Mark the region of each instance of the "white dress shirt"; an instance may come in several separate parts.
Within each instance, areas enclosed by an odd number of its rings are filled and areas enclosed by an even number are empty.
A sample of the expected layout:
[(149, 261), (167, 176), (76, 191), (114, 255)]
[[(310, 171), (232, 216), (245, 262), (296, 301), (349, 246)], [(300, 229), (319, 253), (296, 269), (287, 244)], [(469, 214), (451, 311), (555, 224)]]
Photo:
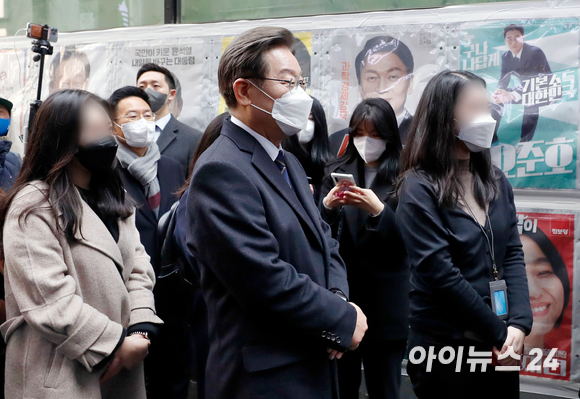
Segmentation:
[(167, 115), (155, 121), (156, 129), (155, 135), (154, 137), (155, 143), (159, 138), (161, 133), (164, 129), (171, 118), (171, 113), (168, 113)]
[(281, 146), (277, 147), (269, 140), (252, 129), (245, 124), (233, 115), (231, 117), (231, 122), (243, 129), (256, 139), (262, 146), (272, 160), (275, 161), (278, 156), (279, 151), (283, 150)]

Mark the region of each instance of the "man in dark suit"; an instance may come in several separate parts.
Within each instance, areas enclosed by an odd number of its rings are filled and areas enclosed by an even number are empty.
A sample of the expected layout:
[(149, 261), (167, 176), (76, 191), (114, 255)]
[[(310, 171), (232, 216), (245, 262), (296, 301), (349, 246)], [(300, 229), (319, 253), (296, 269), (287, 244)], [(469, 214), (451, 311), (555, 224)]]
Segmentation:
[(201, 276), (201, 288), (208, 307), (210, 347), (206, 373), (206, 399), (266, 399), (278, 398), (327, 399), (337, 397), (336, 360), (348, 349), (357, 349), (366, 329), (366, 318), (358, 306), (347, 302), (348, 294), (345, 265), (339, 255), (337, 242), (331, 238), (329, 226), (323, 222), (312, 197), (307, 178), (297, 159), (280, 147), (283, 138), (306, 127), (312, 101), (300, 87), (302, 82), (300, 67), (292, 51), (294, 36), (284, 28), (262, 27), (247, 31), (230, 43), (221, 59), (218, 72), (219, 87), (232, 116), (224, 122), (220, 137), (202, 155), (195, 165), (186, 208), (189, 220), (188, 245), (197, 261)]
[(146, 91), (150, 97), (152, 110), (156, 115), (156, 133), (155, 140), (161, 154), (180, 163), (185, 173), (187, 174), (195, 149), (203, 133), (177, 120), (170, 112), (170, 103), (175, 100), (176, 92), (176, 85), (174, 76), (168, 69), (153, 63), (149, 63), (142, 66), (137, 73), (137, 86)]
[[(185, 179), (181, 165), (168, 157), (160, 155), (156, 144), (153, 140), (153, 124), (155, 119), (148, 103), (150, 97), (141, 89), (130, 85), (115, 91), (109, 99), (115, 125), (115, 132), (119, 145), (117, 156), (119, 173), (125, 189), (137, 206), (135, 220), (140, 239), (150, 259), (157, 276), (160, 268), (160, 251), (157, 234), (159, 218), (168, 211), (177, 200), (176, 193), (184, 183)], [(188, 355), (187, 348), (175, 348), (170, 344), (177, 338), (170, 335), (176, 329), (175, 325), (166, 323), (157, 334), (155, 343), (145, 361), (145, 371), (147, 382), (148, 399), (178, 397), (174, 392), (182, 390), (183, 381), (178, 381), (176, 378), (181, 370), (171, 369), (176, 364), (181, 364), (176, 358)], [(127, 126), (132, 123), (138, 123), (142, 117), (150, 124), (151, 131), (141, 135), (145, 139), (138, 144), (134, 143), (141, 133), (132, 128), (128, 130)]]
[[(501, 75), (496, 90), (492, 95), (492, 115), (497, 122), (494, 141), (498, 141), (497, 133), (506, 103), (522, 103), (523, 88), (521, 81), (543, 75), (551, 75), (552, 72), (544, 52), (540, 48), (524, 43), (524, 27), (519, 25), (511, 24), (504, 28), (504, 39), (509, 49), (502, 56)], [(521, 131), (521, 142), (530, 141), (533, 137), (539, 118), (539, 105), (525, 105)], [(508, 88), (512, 75), (521, 82), (516, 87)]]
[[(414, 60), (409, 47), (399, 40), (389, 36), (378, 36), (368, 40), (363, 48), (358, 54), (355, 61), (355, 68), (358, 81), (360, 94), (363, 99), (377, 97), (387, 100), (394, 109), (397, 119), (402, 144), (405, 144), (413, 117), (405, 107), (407, 96), (413, 92), (413, 82)], [(332, 134), (329, 139), (331, 153), (336, 156), (342, 156), (347, 147), (349, 139), (349, 129), (345, 128)]]

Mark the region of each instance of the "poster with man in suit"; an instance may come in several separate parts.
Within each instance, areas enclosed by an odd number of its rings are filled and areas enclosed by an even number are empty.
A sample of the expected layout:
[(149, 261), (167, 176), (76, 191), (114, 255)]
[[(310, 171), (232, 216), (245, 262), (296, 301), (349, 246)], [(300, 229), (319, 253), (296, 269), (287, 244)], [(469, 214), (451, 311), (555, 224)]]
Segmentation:
[(402, 143), (406, 141), (416, 105), (424, 87), (431, 77), (444, 68), (444, 57), (438, 49), (437, 44), (440, 32), (435, 29), (426, 30), (419, 27), (397, 31), (392, 31), (377, 27), (352, 30), (342, 29), (335, 30), (332, 35), (331, 72), (329, 125), (331, 153), (341, 156), (349, 141), (348, 126), (352, 112), (361, 100), (369, 98), (382, 98), (389, 102), (396, 114)]
[[(513, 102), (518, 103), (523, 101), (524, 107), (524, 114), (522, 118), (522, 126), (521, 141), (526, 142), (532, 140), (538, 122), (540, 105), (533, 101), (524, 101), (523, 96), (523, 86), (517, 83), (510, 88), (511, 79), (513, 75), (516, 81), (521, 81), (526, 79), (546, 77), (549, 81), (553, 76), (545, 53), (538, 47), (524, 42), (525, 31), (523, 25), (509, 24), (503, 30), (504, 40), (509, 50), (502, 54), (501, 69), (501, 75), (495, 91), (492, 95), (492, 115), (499, 123), (503, 114), (504, 104)], [(496, 127), (496, 134), (495, 139), (497, 142), (497, 131), (498, 123)]]
[(569, 189), (577, 188), (577, 173), (576, 169), (578, 122), (578, 19), (529, 19), (473, 23), (465, 23), (460, 26), (459, 69), (479, 74), (486, 82), (490, 98), (491, 114), (497, 122), (494, 140), (491, 150), (492, 160), (506, 175), (514, 187), (528, 188)]

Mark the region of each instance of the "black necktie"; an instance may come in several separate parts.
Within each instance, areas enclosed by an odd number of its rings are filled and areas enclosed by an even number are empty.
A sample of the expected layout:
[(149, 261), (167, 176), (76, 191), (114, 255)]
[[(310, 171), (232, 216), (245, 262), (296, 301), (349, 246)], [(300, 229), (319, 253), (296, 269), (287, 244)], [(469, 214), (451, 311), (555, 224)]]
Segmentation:
[(274, 162), (284, 177), (289, 186), (292, 188), (292, 185), (290, 181), (289, 175), (287, 170), (285, 158), (282, 150), (280, 150), (278, 156)]

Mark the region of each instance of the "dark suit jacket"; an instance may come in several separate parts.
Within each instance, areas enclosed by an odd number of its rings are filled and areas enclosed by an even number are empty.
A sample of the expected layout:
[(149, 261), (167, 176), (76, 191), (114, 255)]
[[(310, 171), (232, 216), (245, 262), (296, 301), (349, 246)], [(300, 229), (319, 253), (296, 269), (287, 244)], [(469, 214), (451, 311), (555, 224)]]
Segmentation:
[[(519, 63), (510, 51), (505, 52), (502, 56), (501, 76), (498, 82), (497, 88), (507, 90), (510, 82), (511, 76), (513, 73), (519, 80), (543, 74), (551, 74), (552, 72), (544, 52), (540, 48), (524, 43)], [(519, 92), (523, 91), (521, 87), (511, 89)]]
[[(151, 258), (151, 263), (157, 275), (159, 270), (159, 252), (157, 236), (157, 231), (158, 219), (151, 209), (146, 198), (141, 184), (125, 169), (118, 165), (121, 178), (125, 189), (131, 198), (137, 202), (138, 208), (136, 212), (136, 226), (139, 232), (142, 243), (147, 253)], [(183, 185), (185, 180), (183, 171), (180, 165), (175, 161), (162, 155), (158, 162), (158, 169), (157, 176), (159, 180), (161, 196), (161, 200), (159, 214), (161, 216), (170, 209), (173, 204), (177, 199), (175, 193)]]
[(327, 175), (324, 180), (321, 195), (320, 209), (323, 219), (331, 225), (333, 235), (340, 242), (340, 254), (346, 263), (350, 293), (350, 300), (359, 305), (367, 317), (369, 328), (364, 340), (374, 339), (385, 340), (406, 339), (408, 334), (408, 324), (410, 273), (404, 245), (395, 218), (397, 201), (393, 193), (394, 185), (375, 179), (370, 188), (386, 206), (378, 217), (371, 217), (365, 210), (352, 206), (328, 209), (323, 205), (322, 200), (334, 186), (330, 173), (352, 174), (358, 186), (365, 187), (364, 162), (358, 156), (347, 163), (340, 164), (334, 163), (327, 170)]
[(329, 227), (322, 219), (314, 202), (305, 173), (297, 159), (290, 153), (285, 153), (292, 190), (262, 145), (248, 133), (226, 119), (220, 137), (202, 155), (196, 164), (188, 197), (187, 210), (190, 227), (188, 241), (201, 273), (201, 288), (208, 307), (210, 348), (206, 372), (206, 399), (237, 399), (282, 398), (321, 399), (333, 397), (332, 367), (325, 349), (331, 347), (344, 350), (350, 345), (356, 322), (355, 309), (329, 290), (336, 288), (348, 295), (345, 265), (338, 253), (338, 244), (331, 236)]
[(195, 151), (203, 133), (179, 121), (172, 115), (169, 121), (161, 133), (157, 142), (161, 154), (176, 161), (181, 165), (186, 176)]
[[(343, 146), (346, 136), (349, 136), (349, 128), (345, 128), (332, 134), (329, 138), (330, 148), (331, 154), (338, 157), (342, 156), (346, 148), (346, 144), (348, 144), (348, 139)], [(399, 131), (401, 142), (404, 146), (405, 145), (409, 132), (413, 117), (409, 112), (405, 110), (405, 116), (401, 123), (399, 127)]]

